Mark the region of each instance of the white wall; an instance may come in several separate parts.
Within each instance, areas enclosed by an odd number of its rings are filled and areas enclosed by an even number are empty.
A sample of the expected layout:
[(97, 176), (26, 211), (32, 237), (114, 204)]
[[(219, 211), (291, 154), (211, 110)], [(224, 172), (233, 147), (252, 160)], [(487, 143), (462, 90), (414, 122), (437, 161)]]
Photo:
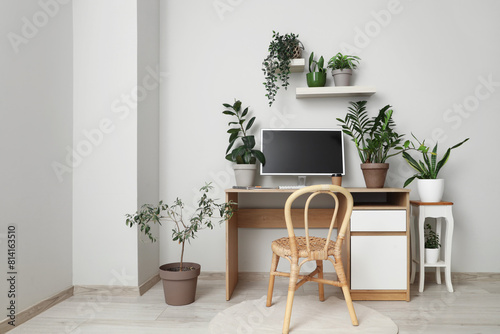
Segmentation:
[(133, 286), (138, 284), (138, 239), (136, 230), (126, 228), (124, 215), (135, 211), (137, 207), (137, 99), (132, 96), (137, 86), (137, 1), (108, 0), (74, 1), (74, 134), (73, 147), (83, 157), (74, 169), (73, 212), (73, 285), (126, 285)]
[(4, 319), (6, 314), (5, 308), (8, 304), (6, 275), (7, 267), (6, 233), (9, 225), (17, 225), (16, 299), (17, 313), (38, 302), (72, 286), (72, 182), (71, 173), (64, 173), (64, 178), (59, 179), (52, 166), (64, 166), (68, 147), (72, 145), (72, 51), (72, 4), (60, 2), (49, 8), (42, 8), (37, 0), (9, 0), (0, 2), (1, 39), (0, 44), (0, 149), (2, 156), (0, 171), (0, 210), (2, 214), (0, 221), (0, 269), (2, 276), (0, 283), (0, 304), (3, 310), (0, 319)]
[[(163, 1), (161, 11), (161, 66), (169, 75), (161, 90), (160, 197), (171, 201), (178, 195), (190, 203), (195, 199), (194, 192), (206, 181), (215, 182), (218, 198), (224, 198), (223, 189), (231, 187), (234, 181), (228, 162), (224, 160), (228, 117), (221, 114), (221, 103), (241, 99), (259, 119), (254, 128), (265, 127), (337, 127), (336, 118), (345, 115), (350, 98), (297, 100), (294, 95), (295, 87), (305, 86), (305, 74), (293, 74), (289, 91), (280, 90), (272, 109), (267, 106), (261, 68), (273, 30), (283, 33), (296, 32), (306, 47), (305, 58), (312, 51), (328, 59), (339, 51), (358, 55), (363, 59), (354, 77), (355, 85), (375, 85), (378, 93), (369, 98), (368, 107), (372, 115), (387, 103), (393, 106), (398, 130), (409, 136), (411, 132), (429, 141), (438, 139), (442, 148), (449, 147), (467, 137), (472, 139), (453, 153), (442, 174), (447, 181), (445, 199), (455, 202), (455, 229), (453, 253), (453, 272), (500, 272), (500, 264), (496, 256), (500, 250), (495, 238), (500, 232), (494, 209), (499, 196), (491, 178), (496, 160), (492, 141), (500, 116), (497, 109), (500, 102), (500, 45), (496, 42), (500, 24), (496, 17), (500, 4), (492, 0), (478, 3), (462, 1), (348, 1), (276, 1)], [(218, 227), (213, 231), (205, 231), (186, 249), (186, 259), (199, 261), (206, 270), (224, 271), (224, 227)], [(269, 241), (285, 232), (277, 230), (242, 230), (240, 234), (240, 252), (246, 249), (259, 250), (258, 256), (240, 256), (240, 270), (268, 271), (270, 261)], [(358, 158), (353, 145), (350, 141), (347, 145), (347, 175), (344, 179), (344, 186), (364, 186)], [(411, 172), (399, 156), (392, 159), (387, 186), (400, 187)], [(170, 238), (170, 227), (162, 230), (161, 262), (177, 260), (179, 246), (166, 240)], [(294, 178), (260, 177), (263, 186), (294, 183)], [(311, 182), (329, 182), (328, 178), (317, 178)], [(327, 85), (333, 85), (330, 75)], [(410, 197), (418, 198), (414, 190)]]

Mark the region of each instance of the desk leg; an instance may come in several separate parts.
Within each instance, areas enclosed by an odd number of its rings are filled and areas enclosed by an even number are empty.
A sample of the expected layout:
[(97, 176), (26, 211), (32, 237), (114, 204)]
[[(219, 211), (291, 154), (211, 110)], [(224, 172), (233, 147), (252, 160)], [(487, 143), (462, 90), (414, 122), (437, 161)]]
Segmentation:
[[(235, 212), (232, 218), (226, 221), (226, 300), (230, 300), (230, 299), (238, 281), (238, 212)], [(226, 193), (226, 202), (231, 200), (237, 203), (238, 197), (236, 193)], [(237, 208), (236, 204), (234, 208)]]

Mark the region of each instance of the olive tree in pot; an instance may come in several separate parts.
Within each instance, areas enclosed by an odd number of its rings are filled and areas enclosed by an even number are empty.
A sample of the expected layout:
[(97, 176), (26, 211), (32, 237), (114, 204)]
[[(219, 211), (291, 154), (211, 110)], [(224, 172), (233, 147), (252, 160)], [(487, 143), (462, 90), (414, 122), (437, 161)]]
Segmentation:
[(262, 64), (262, 69), (264, 73), (266, 81), (264, 83), (267, 93), (266, 95), (269, 101), (269, 106), (272, 106), (280, 86), (277, 85), (279, 79), (282, 83), (281, 85), (286, 90), (289, 84), (289, 80), (291, 59), (300, 58), (301, 56), (301, 52), (305, 48), (298, 38), (300, 36), (292, 33), (283, 35), (281, 35), (277, 32), (273, 31), (272, 39), (268, 48), (268, 55), (264, 60)]
[(248, 132), (254, 124), (256, 117), (252, 117), (247, 121), (249, 111), (248, 106), (243, 110), (241, 101), (237, 100), (233, 105), (226, 103), (222, 104), (226, 108), (222, 113), (236, 118), (228, 123), (230, 129), (226, 132), (230, 134), (229, 139), (229, 144), (226, 150), (226, 159), (234, 163), (233, 168), (235, 172), (236, 184), (239, 186), (254, 186), (255, 172), (257, 167), (256, 162), (259, 161), (264, 165), (266, 161), (264, 155), (261, 151), (254, 148), (256, 143), (254, 135), (249, 135)]
[(359, 57), (350, 55), (344, 55), (339, 52), (333, 57), (329, 60), (328, 64), (328, 68), (332, 68), (332, 75), (334, 80), (335, 86), (350, 86), (351, 77), (354, 69), (356, 69), (360, 59)]
[(367, 188), (383, 188), (389, 166), (387, 159), (402, 152), (402, 151), (391, 153), (391, 150), (397, 147), (401, 142), (403, 135), (400, 135), (393, 130), (395, 124), (392, 118), (393, 112), (390, 105), (387, 105), (381, 109), (376, 117), (369, 118), (366, 109), (366, 101), (350, 102), (350, 104), (345, 119), (337, 118), (341, 124), (343, 132), (351, 138), (357, 149), (361, 163), (361, 167)]
[(167, 304), (176, 306), (189, 304), (194, 302), (196, 293), (197, 279), (200, 274), (201, 267), (198, 263), (188, 262), (184, 262), (184, 251), (186, 242), (190, 243), (192, 239), (196, 238), (196, 233), (202, 229), (207, 228), (213, 229), (214, 224), (211, 219), (216, 219), (220, 224), (231, 217), (233, 213), (233, 206), (234, 202), (222, 203), (218, 203), (207, 195), (213, 187), (209, 182), (200, 189), (201, 196), (198, 202), (198, 206), (188, 219), (183, 213), (185, 205), (183, 201), (178, 198), (170, 205), (164, 204), (162, 200), (155, 206), (148, 204), (143, 205), (138, 211), (133, 214), (126, 214), (126, 225), (132, 227), (137, 225), (140, 231), (146, 235), (152, 242), (156, 242), (156, 238), (151, 231), (151, 224), (155, 224), (162, 225), (162, 220), (171, 221), (174, 225), (172, 231), (172, 240), (181, 244), (181, 251), (180, 262), (169, 263), (160, 266), (160, 277), (163, 282), (165, 300)]
[[(402, 156), (411, 167), (418, 172), (405, 181), (404, 187), (408, 186), (417, 177), (417, 187), (420, 198), (422, 202), (440, 202), (444, 192), (444, 179), (438, 179), (438, 174), (449, 158), (452, 150), (460, 146), (470, 139), (467, 138), (461, 142), (447, 149), (442, 159), (438, 161), (438, 156), (437, 152), (438, 148), (438, 144), (437, 142), (431, 152), (429, 147), (425, 145), (425, 140), (421, 142), (412, 134), (417, 143), (417, 145), (411, 141), (406, 141), (404, 147), (397, 148), (404, 150)], [(411, 150), (421, 152), (423, 161), (419, 160), (418, 162), (407, 152)]]
[(439, 237), (436, 233), (432, 228), (430, 224), (426, 224), (425, 227), (425, 263), (434, 264), (438, 262), (440, 253), (440, 249), (441, 245), (439, 242)]

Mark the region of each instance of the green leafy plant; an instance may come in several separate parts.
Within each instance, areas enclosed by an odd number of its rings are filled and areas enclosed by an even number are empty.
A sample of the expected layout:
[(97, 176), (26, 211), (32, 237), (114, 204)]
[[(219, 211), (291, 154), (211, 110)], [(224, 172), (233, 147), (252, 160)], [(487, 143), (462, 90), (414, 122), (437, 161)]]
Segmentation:
[[(142, 233), (149, 237), (152, 242), (156, 242), (156, 238), (151, 231), (151, 224), (155, 224), (162, 225), (161, 219), (173, 222), (174, 226), (172, 230), (172, 240), (178, 242), (182, 247), (180, 261), (180, 271), (183, 271), (183, 262), (185, 243), (190, 241), (195, 238), (197, 232), (205, 228), (213, 229), (214, 226), (212, 221), (213, 217), (221, 223), (231, 218), (234, 211), (232, 205), (237, 204), (231, 201), (227, 203), (218, 203), (213, 199), (208, 196), (209, 191), (213, 189), (212, 183), (207, 183), (200, 189), (201, 195), (198, 206), (190, 217), (186, 219), (183, 214), (184, 202), (178, 198), (170, 205), (165, 204), (161, 200), (157, 206), (145, 204), (138, 211), (133, 214), (126, 214), (126, 225), (130, 227), (137, 225)], [(219, 216), (215, 215), (218, 211)]]
[(314, 60), (314, 52), (311, 52), (309, 59), (309, 73), (316, 72), (326, 73), (326, 69), (324, 67), (324, 60), (323, 56), (320, 57), (318, 61)]
[[(405, 187), (411, 183), (415, 178), (422, 179), (436, 179), (440, 171), (450, 157), (451, 150), (460, 146), (470, 139), (467, 138), (461, 142), (447, 149), (442, 159), (438, 161), (437, 152), (438, 148), (438, 144), (437, 142), (431, 152), (429, 152), (430, 148), (425, 145), (425, 140), (421, 142), (412, 134), (413, 138), (417, 141), (418, 145), (416, 145), (410, 141), (406, 141), (403, 147), (399, 147), (396, 149), (404, 150), (401, 155), (411, 167), (418, 172), (405, 181), (404, 186)], [(419, 160), (418, 162), (407, 152), (410, 150), (416, 150), (422, 154), (423, 161)]]
[(270, 107), (274, 101), (279, 88), (277, 84), (278, 79), (282, 81), (282, 85), (286, 90), (289, 84), (290, 64), (294, 56), (296, 48), (304, 49), (303, 45), (298, 39), (299, 36), (292, 33), (289, 34), (281, 35), (277, 32), (273, 31), (273, 36), (268, 49), (268, 55), (264, 60), (262, 64), (262, 69), (265, 76), (265, 80), (264, 84), (266, 89)]
[(426, 224), (425, 227), (425, 248), (434, 249), (438, 249), (441, 245), (439, 242), (439, 236), (435, 233), (430, 224)]
[[(242, 102), (238, 100), (232, 105), (224, 102), (223, 106), (228, 109), (223, 111), (223, 114), (235, 117), (237, 121), (232, 121), (227, 124), (232, 127), (226, 132), (230, 134), (229, 139), (229, 144), (226, 151), (226, 159), (230, 161), (235, 162), (238, 164), (255, 164), (258, 159), (264, 166), (266, 161), (263, 153), (259, 150), (254, 149), (255, 145), (255, 136), (246, 134), (249, 131), (254, 123), (256, 117), (252, 117), (248, 120), (244, 117), (249, 117), (248, 113), (249, 111), (248, 107), (242, 109)], [(235, 146), (236, 142), (241, 138), (241, 144)], [(234, 145), (235, 147), (231, 152)]]
[(343, 55), (343, 54), (339, 52), (329, 60), (328, 65), (327, 67), (333, 69), (331, 70), (351, 69), (353, 70), (357, 68), (357, 66), (359, 63), (360, 58), (356, 56), (348, 55)]
[(395, 124), (392, 119), (393, 111), (390, 105), (387, 105), (381, 109), (376, 117), (369, 118), (366, 109), (366, 101), (360, 101), (356, 102), (350, 102), (350, 106), (344, 119), (336, 118), (341, 124), (343, 132), (351, 138), (355, 145), (362, 163), (385, 163), (387, 159), (402, 152), (402, 151), (390, 154), (391, 150), (399, 145), (404, 135), (400, 135), (393, 130)]

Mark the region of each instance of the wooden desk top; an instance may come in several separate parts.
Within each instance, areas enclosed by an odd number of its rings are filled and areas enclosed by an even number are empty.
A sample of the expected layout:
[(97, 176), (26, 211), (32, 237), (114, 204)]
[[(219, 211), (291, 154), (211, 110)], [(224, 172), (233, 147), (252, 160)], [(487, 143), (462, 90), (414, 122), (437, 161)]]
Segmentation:
[[(261, 188), (241, 189), (237, 189), (231, 188), (224, 191), (227, 193), (292, 193), (299, 189), (289, 189), (267, 188)], [(352, 188), (346, 188), (349, 192), (354, 193), (383, 193), (400, 192), (398, 193), (404, 192), (409, 193), (411, 189), (397, 188), (375, 188), (357, 187)]]

